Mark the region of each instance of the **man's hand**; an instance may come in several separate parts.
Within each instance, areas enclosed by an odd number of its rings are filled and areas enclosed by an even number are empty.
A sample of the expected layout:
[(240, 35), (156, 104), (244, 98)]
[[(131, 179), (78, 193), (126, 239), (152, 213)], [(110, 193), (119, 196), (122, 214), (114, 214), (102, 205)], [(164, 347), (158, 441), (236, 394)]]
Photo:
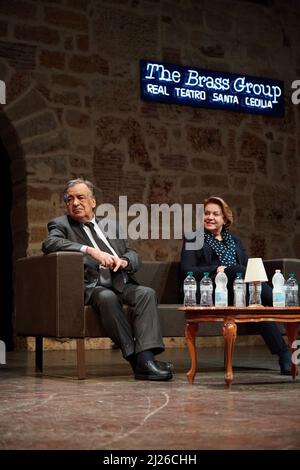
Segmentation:
[[(103, 266), (108, 268), (113, 269), (115, 265), (115, 259), (116, 257), (105, 252), (100, 250), (99, 248), (95, 248), (88, 246), (86, 250), (86, 254), (90, 256), (96, 260)], [(125, 260), (120, 260), (123, 261)]]
[(113, 269), (114, 272), (121, 268), (121, 269), (125, 269), (128, 265), (128, 261), (120, 258), (118, 256), (114, 256), (115, 265)]
[(86, 254), (92, 257), (99, 262), (99, 264), (103, 266), (111, 269), (115, 272), (119, 270), (120, 269), (125, 269), (128, 265), (128, 261), (120, 258), (117, 256), (110, 255), (110, 254), (100, 250), (99, 248), (95, 248), (88, 246), (86, 250)]

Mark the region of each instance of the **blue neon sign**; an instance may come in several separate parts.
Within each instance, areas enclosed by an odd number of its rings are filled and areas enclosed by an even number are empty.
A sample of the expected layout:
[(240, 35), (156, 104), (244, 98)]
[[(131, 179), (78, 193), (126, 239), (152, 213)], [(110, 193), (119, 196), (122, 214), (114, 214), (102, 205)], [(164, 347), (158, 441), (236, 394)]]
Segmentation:
[(239, 74), (213, 71), (191, 67), (141, 60), (140, 64), (141, 82), (141, 99), (149, 101), (155, 101), (212, 108), (224, 109), (235, 111), (253, 113), (280, 117), (284, 117), (284, 89), (282, 81)]

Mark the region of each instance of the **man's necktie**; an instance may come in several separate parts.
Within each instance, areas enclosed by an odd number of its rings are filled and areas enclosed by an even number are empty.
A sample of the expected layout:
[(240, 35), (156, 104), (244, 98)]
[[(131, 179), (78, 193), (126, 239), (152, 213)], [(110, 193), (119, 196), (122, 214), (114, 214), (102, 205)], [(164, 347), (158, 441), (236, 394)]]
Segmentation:
[(101, 251), (103, 251), (112, 255), (113, 255), (112, 251), (110, 249), (102, 239), (100, 238), (99, 237), (95, 229), (94, 224), (93, 222), (88, 222), (83, 225), (87, 226), (90, 230), (92, 235), (95, 242)]
[[(99, 274), (99, 281), (102, 286), (106, 287), (110, 287), (113, 285), (114, 289), (119, 292), (123, 292), (124, 286), (128, 280), (128, 274), (123, 270), (119, 270), (115, 273), (108, 268), (104, 268), (100, 267)], [(90, 229), (92, 235), (95, 242), (100, 250), (113, 255), (113, 254), (109, 247), (105, 243), (98, 235), (94, 227), (94, 222), (89, 222), (84, 224)]]
[[(94, 227), (94, 223), (92, 222), (88, 222), (84, 224), (84, 225), (88, 227), (90, 230), (93, 238), (100, 250), (113, 255), (112, 251), (109, 248), (105, 243), (98, 235)], [(112, 285), (112, 279), (111, 272), (109, 268), (103, 267), (100, 266), (99, 273), (99, 284), (105, 287), (111, 287)]]

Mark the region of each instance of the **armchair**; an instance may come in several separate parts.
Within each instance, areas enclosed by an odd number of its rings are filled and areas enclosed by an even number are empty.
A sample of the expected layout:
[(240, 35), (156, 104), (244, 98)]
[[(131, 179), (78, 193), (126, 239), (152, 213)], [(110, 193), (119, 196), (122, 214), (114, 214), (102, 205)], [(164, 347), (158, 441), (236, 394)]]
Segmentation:
[(19, 259), (16, 264), (16, 334), (26, 336), (35, 336), (36, 346), (35, 357), (37, 370), (43, 372), (43, 337), (66, 338), (75, 338), (77, 343), (77, 370), (79, 379), (84, 379), (86, 375), (85, 370), (85, 360), (84, 337), (101, 337), (106, 336), (100, 321), (92, 307), (84, 306), (83, 269), (83, 257), (81, 253), (58, 252), (45, 256), (37, 256)]
[[(85, 338), (89, 337), (96, 338), (107, 337), (99, 317), (91, 306), (84, 306), (84, 281), (83, 254), (74, 252), (57, 252), (48, 255), (34, 256), (17, 260), (16, 267), (15, 303), (16, 307), (15, 329), (18, 336), (35, 336), (35, 365), (37, 371), (43, 372), (43, 337), (64, 338), (71, 338), (76, 339), (77, 358), (77, 371), (78, 379), (86, 379), (85, 356)], [(158, 297), (164, 304), (160, 310), (162, 331), (166, 336), (184, 336), (184, 318), (175, 309), (178, 303), (178, 263), (146, 262), (139, 272), (137, 277), (140, 283), (152, 287), (156, 290)], [(173, 322), (174, 314), (178, 317), (178, 321)], [(129, 307), (125, 306), (125, 313)]]

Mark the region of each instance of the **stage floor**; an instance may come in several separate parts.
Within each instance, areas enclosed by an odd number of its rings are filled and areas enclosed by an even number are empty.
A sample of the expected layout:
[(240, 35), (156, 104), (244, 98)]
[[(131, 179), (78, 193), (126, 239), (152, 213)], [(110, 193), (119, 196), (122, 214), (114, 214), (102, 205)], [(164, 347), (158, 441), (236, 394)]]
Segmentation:
[(88, 380), (80, 381), (76, 379), (75, 351), (50, 351), (44, 353), (45, 375), (36, 375), (34, 371), (34, 353), (22, 352), (7, 353), (7, 365), (0, 365), (0, 449), (25, 449), (29, 450), (46, 449), (87, 449), (91, 450), (156, 449), (182, 450), (187, 449), (300, 449), (300, 380), (298, 376), (294, 383), (291, 378), (280, 376), (277, 356), (272, 356), (264, 346), (240, 346), (235, 349), (234, 360), (234, 381), (230, 390), (224, 385), (223, 348), (198, 348), (198, 372), (193, 385), (187, 384), (186, 373), (189, 367), (189, 357), (186, 348), (175, 349), (169, 348), (158, 359), (173, 361), (175, 366), (174, 379), (168, 382), (135, 381), (130, 369), (118, 350), (91, 350), (86, 353)]

